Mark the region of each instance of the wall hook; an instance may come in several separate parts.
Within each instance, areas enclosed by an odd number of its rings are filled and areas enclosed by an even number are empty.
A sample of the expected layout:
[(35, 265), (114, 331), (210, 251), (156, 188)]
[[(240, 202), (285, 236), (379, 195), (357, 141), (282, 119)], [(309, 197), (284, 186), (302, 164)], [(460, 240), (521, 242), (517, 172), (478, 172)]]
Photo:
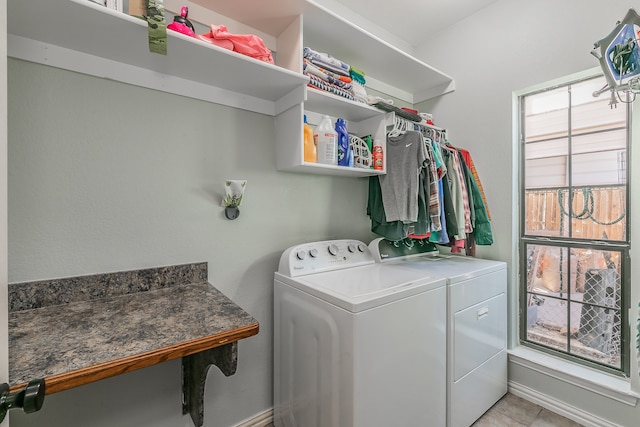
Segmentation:
[(246, 180), (225, 180), (225, 196), (221, 204), (225, 207), (225, 217), (230, 220), (236, 219), (240, 215), (239, 206), (242, 201), (247, 182)]
[(226, 207), (225, 208), (225, 215), (227, 219), (232, 220), (236, 219), (239, 215), (240, 213), (239, 208), (235, 205), (230, 205)]

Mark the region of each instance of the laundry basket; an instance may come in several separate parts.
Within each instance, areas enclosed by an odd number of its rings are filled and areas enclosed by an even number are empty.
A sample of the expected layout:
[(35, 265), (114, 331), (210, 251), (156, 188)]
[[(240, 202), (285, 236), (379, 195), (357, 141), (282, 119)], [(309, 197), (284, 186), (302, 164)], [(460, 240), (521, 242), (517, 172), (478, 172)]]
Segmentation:
[(351, 134), (349, 136), (350, 147), (354, 154), (354, 167), (369, 169), (373, 167), (373, 163), (372, 154), (368, 147), (366, 143), (363, 139)]

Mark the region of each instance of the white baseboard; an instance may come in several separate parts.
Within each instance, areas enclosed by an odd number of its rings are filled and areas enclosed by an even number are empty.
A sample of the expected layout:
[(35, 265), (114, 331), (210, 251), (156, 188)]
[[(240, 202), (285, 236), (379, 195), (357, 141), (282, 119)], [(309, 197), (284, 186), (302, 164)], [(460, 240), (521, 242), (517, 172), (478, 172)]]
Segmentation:
[(529, 401), (587, 427), (625, 427), (605, 420), (600, 417), (559, 401), (555, 398), (550, 397), (521, 384), (508, 381), (508, 391), (513, 394)]
[(555, 379), (590, 392), (632, 407), (637, 406), (640, 395), (633, 390), (630, 381), (621, 377), (609, 374), (581, 365), (523, 346), (519, 346), (509, 351), (509, 363), (515, 367), (520, 367)]
[[(517, 396), (539, 405), (553, 412), (563, 416), (587, 427), (626, 427), (621, 425), (611, 422), (591, 413), (589, 413), (541, 393), (521, 384), (510, 381), (508, 383), (508, 391)], [(242, 421), (233, 427), (265, 427), (273, 423), (273, 408), (268, 409)]]
[(265, 427), (273, 422), (273, 407), (266, 410), (246, 419), (233, 427)]

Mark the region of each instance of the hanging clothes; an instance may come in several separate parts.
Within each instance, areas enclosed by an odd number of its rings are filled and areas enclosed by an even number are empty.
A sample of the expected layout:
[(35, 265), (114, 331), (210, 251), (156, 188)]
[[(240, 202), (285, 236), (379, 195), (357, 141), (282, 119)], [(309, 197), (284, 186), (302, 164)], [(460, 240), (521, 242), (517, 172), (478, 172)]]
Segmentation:
[(474, 201), (471, 192), (471, 181), (474, 179), (466, 165), (459, 150), (456, 149), (457, 153), (456, 153), (460, 167), (462, 175), (464, 179), (467, 192), (467, 199), (469, 211), (469, 222), (470, 220), (469, 229), (472, 233), (474, 229), (475, 219)]
[(443, 153), (448, 172), (447, 175), (450, 184), (449, 188), (451, 193), (451, 198), (453, 202), (453, 212), (456, 218), (457, 226), (455, 230), (448, 227), (449, 234), (453, 233), (454, 240), (464, 240), (468, 229), (467, 223), (470, 219), (468, 204), (466, 190), (459, 171), (459, 163), (456, 161), (457, 153), (451, 149), (443, 146)]
[[(436, 172), (438, 179), (438, 194), (440, 214), (440, 222), (441, 230), (433, 230), (429, 239), (432, 243), (447, 244), (450, 242), (448, 230), (450, 229), (457, 228), (457, 223), (454, 215), (452, 215), (453, 210), (452, 203), (449, 191), (450, 185), (448, 178), (446, 175), (447, 169), (443, 158), (441, 145), (434, 140), (431, 140), (431, 149), (433, 150)], [(445, 185), (448, 189), (445, 201)]]
[[(468, 201), (470, 209), (473, 234), (467, 244), (467, 252), (475, 252), (474, 248), (475, 244), (482, 245), (489, 245), (493, 244), (493, 240), (488, 207), (484, 193), (474, 164), (471, 155), (468, 150), (453, 147), (449, 143), (448, 147), (453, 148), (458, 152), (463, 172), (466, 178), (468, 191)], [(475, 172), (472, 171), (471, 166)]]
[[(482, 196), (483, 195), (477, 182), (475, 179), (471, 179), (471, 198), (473, 202), (475, 217), (473, 237), (475, 243), (479, 245), (489, 245), (493, 244), (492, 230), (490, 220), (487, 209)], [(463, 166), (469, 176), (474, 177), (464, 161)]]
[(387, 136), (387, 174), (369, 178), (369, 196), (367, 208), (367, 213), (371, 219), (371, 231), (388, 239), (396, 241), (411, 236), (418, 238), (425, 238), (429, 236), (430, 220), (428, 214), (428, 197), (425, 188), (425, 181), (428, 185), (428, 170), (425, 169), (427, 157), (427, 151), (420, 133), (413, 131), (407, 131), (400, 134)]
[(394, 126), (387, 136), (387, 174), (369, 178), (369, 196), (366, 213), (371, 217), (371, 231), (393, 241), (401, 240), (407, 237), (425, 239), (437, 244), (450, 246), (452, 252), (459, 253), (464, 249), (467, 255), (475, 255), (475, 245), (489, 245), (493, 243), (491, 225), (485, 197), (469, 152), (455, 147), (445, 141), (444, 132), (432, 128), (426, 129), (414, 123), (399, 123), (394, 121)]
[(420, 173), (418, 184), (419, 187), (418, 192), (418, 216), (417, 221), (408, 225), (406, 237), (417, 239), (425, 239), (429, 237), (430, 233), (430, 221), (428, 215), (428, 205), (427, 201), (429, 197), (428, 192), (428, 185), (429, 181), (427, 168), (423, 168)]
[[(443, 177), (438, 181), (439, 193), (438, 195), (440, 204), (440, 220), (441, 230), (433, 230), (429, 238), (429, 242), (440, 244), (448, 244), (450, 241), (448, 236), (447, 227), (453, 224), (447, 224), (446, 212), (445, 209), (444, 188)], [(455, 224), (455, 217), (454, 219), (453, 219)]]
[(469, 151), (465, 149), (458, 149), (475, 180), (481, 195), (484, 204), (488, 219), (492, 219), (490, 213), (484, 190), (474, 163)]
[(369, 178), (369, 186), (367, 210), (367, 215), (369, 215), (371, 220), (371, 231), (374, 233), (392, 241), (396, 241), (404, 239), (407, 235), (409, 226), (400, 221), (387, 221), (382, 200), (382, 193), (380, 187), (380, 182), (378, 176), (373, 176)]
[(427, 187), (429, 204), (428, 209), (429, 215), (431, 222), (431, 231), (441, 231), (442, 227), (440, 216), (440, 210), (439, 179), (437, 169), (437, 163), (435, 151), (433, 149), (431, 139), (425, 139), (425, 146), (427, 150), (428, 157), (427, 162), (427, 168), (425, 168), (428, 174), (427, 178), (429, 182)]
[(405, 223), (415, 223), (418, 218), (418, 208), (419, 176), (427, 158), (425, 145), (419, 132), (408, 131), (397, 136), (388, 136), (386, 150), (387, 174), (379, 176), (382, 198), (387, 221), (401, 221)]
[(451, 189), (452, 185), (451, 174), (448, 173), (443, 176), (442, 187), (443, 206), (444, 218), (444, 223), (446, 223), (446, 230), (449, 243), (456, 240), (456, 235), (460, 227), (455, 211), (453, 195)]

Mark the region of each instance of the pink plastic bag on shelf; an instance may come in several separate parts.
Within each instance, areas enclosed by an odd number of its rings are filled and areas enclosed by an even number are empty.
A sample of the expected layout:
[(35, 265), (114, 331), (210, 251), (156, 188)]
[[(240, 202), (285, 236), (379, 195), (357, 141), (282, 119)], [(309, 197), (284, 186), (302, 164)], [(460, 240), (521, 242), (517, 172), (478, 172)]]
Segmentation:
[(211, 24), (211, 30), (208, 34), (197, 35), (199, 39), (236, 52), (273, 64), (274, 63), (271, 51), (265, 46), (263, 40), (258, 36), (251, 34), (235, 34), (229, 33), (225, 25), (217, 25)]

